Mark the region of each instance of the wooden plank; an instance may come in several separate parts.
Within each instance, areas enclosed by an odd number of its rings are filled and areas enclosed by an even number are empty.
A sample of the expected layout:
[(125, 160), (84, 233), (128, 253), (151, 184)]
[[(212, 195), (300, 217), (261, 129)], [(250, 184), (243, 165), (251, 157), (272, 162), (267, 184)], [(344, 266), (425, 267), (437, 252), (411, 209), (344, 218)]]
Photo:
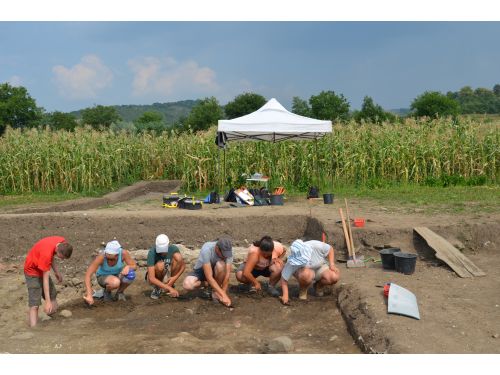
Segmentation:
[(486, 274), (457, 249), (442, 237), (437, 234), (426, 227), (417, 227), (413, 230), (418, 233), (427, 243), (430, 247), (436, 251), (436, 257), (447, 264), (461, 277), (485, 276)]

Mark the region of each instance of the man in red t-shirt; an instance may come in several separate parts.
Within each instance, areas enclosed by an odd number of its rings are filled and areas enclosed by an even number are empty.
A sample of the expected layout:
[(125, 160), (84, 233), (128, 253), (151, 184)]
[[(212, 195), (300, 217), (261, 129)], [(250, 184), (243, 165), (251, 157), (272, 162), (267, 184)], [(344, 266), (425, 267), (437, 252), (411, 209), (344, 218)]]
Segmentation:
[(33, 327), (37, 324), (38, 316), (38, 310), (43, 296), (45, 304), (44, 310), (47, 315), (51, 315), (55, 313), (58, 307), (56, 299), (57, 292), (50, 276), (50, 269), (53, 269), (58, 282), (62, 282), (62, 276), (53, 260), (54, 255), (61, 259), (65, 259), (70, 258), (73, 249), (71, 245), (67, 243), (64, 237), (56, 236), (52, 236), (43, 238), (35, 244), (29, 252), (25, 261), (24, 270), (28, 292), (28, 304), (29, 306), (28, 319), (29, 326)]

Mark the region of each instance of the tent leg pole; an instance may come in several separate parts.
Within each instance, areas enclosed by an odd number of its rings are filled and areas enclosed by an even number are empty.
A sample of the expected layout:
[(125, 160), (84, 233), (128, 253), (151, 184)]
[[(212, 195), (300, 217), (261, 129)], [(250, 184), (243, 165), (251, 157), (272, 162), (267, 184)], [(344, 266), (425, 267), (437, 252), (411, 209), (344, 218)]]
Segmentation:
[(319, 189), (320, 187), (319, 178), (318, 161), (318, 150), (317, 143), (317, 139), (316, 137), (314, 141), (315, 149), (315, 153), (314, 151), (315, 157), (315, 164), (316, 184)]

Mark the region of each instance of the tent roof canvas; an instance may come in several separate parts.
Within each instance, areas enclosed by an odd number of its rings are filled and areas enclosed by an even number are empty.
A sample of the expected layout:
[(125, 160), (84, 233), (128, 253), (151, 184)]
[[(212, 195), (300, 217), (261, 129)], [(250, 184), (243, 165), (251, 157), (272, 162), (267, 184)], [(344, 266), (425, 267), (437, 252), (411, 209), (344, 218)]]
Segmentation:
[(272, 98), (262, 107), (254, 112), (244, 116), (230, 120), (218, 120), (218, 132), (224, 132), (226, 141), (237, 140), (259, 140), (276, 142), (290, 139), (297, 140), (307, 140), (320, 138), (326, 134), (332, 132), (332, 125), (331, 121), (319, 120), (297, 115), (286, 110), (276, 99)]

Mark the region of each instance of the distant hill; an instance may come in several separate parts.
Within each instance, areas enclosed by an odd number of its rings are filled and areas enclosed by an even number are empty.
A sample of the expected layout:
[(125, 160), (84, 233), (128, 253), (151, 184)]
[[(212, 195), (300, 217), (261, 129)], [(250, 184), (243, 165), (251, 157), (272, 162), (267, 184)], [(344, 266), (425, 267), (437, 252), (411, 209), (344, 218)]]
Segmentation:
[[(151, 105), (117, 105), (113, 106), (125, 122), (132, 122), (144, 113), (150, 111), (155, 111), (163, 114), (165, 122), (170, 124), (175, 122), (182, 117), (186, 117), (194, 106), (200, 101), (198, 100), (186, 100), (182, 101), (165, 103), (155, 103)], [(78, 118), (81, 118), (81, 110), (70, 112)]]
[(409, 114), (411, 110), (410, 108), (399, 108), (397, 109), (390, 109), (389, 112), (391, 112), (399, 116), (405, 116)]

